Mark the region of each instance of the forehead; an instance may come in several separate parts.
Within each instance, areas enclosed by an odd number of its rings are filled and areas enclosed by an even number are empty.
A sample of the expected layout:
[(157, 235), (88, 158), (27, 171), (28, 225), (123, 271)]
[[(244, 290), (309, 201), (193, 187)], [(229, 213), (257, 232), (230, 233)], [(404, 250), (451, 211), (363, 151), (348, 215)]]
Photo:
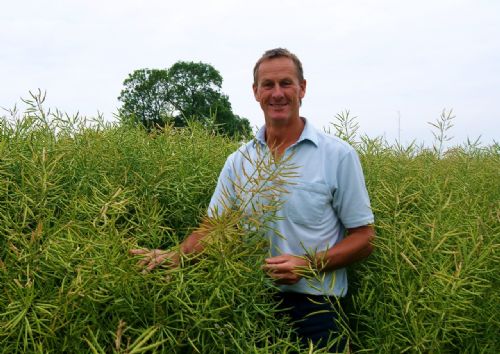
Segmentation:
[(297, 69), (292, 59), (285, 57), (278, 57), (264, 60), (259, 66), (257, 71), (258, 75), (258, 81), (269, 80), (281, 79), (285, 78), (298, 79)]

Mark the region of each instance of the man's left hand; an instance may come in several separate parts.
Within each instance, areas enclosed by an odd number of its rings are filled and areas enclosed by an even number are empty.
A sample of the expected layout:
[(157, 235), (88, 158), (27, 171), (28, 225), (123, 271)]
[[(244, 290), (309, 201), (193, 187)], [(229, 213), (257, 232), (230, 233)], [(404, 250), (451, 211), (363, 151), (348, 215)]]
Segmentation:
[(298, 256), (287, 254), (285, 254), (265, 259), (264, 271), (279, 284), (290, 285), (297, 283), (310, 268), (309, 260), (303, 256)]

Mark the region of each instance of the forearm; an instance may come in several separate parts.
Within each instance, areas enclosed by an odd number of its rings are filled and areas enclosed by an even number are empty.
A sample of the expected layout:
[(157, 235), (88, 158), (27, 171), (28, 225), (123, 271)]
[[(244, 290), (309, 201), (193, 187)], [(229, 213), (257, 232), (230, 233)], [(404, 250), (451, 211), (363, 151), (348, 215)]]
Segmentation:
[(209, 231), (201, 230), (197, 230), (192, 233), (180, 244), (179, 249), (182, 254), (186, 255), (199, 253), (203, 251), (204, 247), (203, 243), (201, 241), (206, 235)]
[(202, 252), (205, 246), (202, 240), (210, 231), (212, 227), (209, 220), (207, 219), (202, 222), (200, 226), (188, 236), (183, 240), (179, 246), (179, 252), (185, 255), (196, 254)]
[(368, 257), (374, 250), (373, 241), (375, 235), (374, 228), (368, 225), (348, 230), (348, 235), (341, 241), (334, 246), (325, 251), (319, 252), (314, 255), (309, 255), (313, 263), (313, 267), (321, 271), (329, 271), (344, 267)]
[(193, 255), (201, 252), (204, 248), (204, 244), (201, 240), (211, 231), (211, 225), (209, 219), (203, 221), (201, 225), (184, 240), (179, 246), (169, 250), (151, 249), (133, 249), (129, 250), (130, 255), (141, 256), (138, 265), (143, 268), (145, 272), (150, 271), (161, 265), (166, 264), (170, 267), (176, 267), (180, 265), (182, 255)]

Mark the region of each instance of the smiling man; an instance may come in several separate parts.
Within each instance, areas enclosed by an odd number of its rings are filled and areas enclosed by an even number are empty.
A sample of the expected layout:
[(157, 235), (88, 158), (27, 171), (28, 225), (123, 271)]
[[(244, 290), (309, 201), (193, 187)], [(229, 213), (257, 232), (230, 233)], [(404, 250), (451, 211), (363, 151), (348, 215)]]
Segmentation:
[[(368, 256), (373, 251), (372, 241), (374, 234), (372, 213), (359, 160), (353, 148), (339, 139), (323, 134), (312, 127), (311, 123), (299, 114), (300, 106), (306, 92), (306, 82), (300, 60), (287, 50), (278, 48), (266, 52), (255, 65), (253, 89), (256, 100), (260, 103), (265, 119), (265, 126), (256, 134), (259, 143), (272, 149), (279, 155), (293, 154), (291, 159), (298, 168), (298, 178), (279, 216), (284, 219), (274, 226), (283, 237), (271, 236), (274, 256), (267, 259), (264, 269), (281, 285), (282, 292), (280, 298), (294, 321), (300, 336), (321, 346), (325, 344), (330, 334), (337, 335), (341, 332), (338, 326), (338, 309), (331, 304), (338, 304), (347, 291), (347, 279), (345, 267)], [(297, 270), (311, 266), (323, 274), (319, 279), (305, 280)], [(343, 352), (346, 342), (343, 338), (334, 350)], [(313, 257), (301, 257), (305, 252)], [(310, 315), (321, 310), (322, 314)]]
[(270, 59), (260, 62), (256, 68), (253, 87), (254, 94), (256, 99), (260, 104), (265, 116), (266, 126), (271, 127), (292, 125), (298, 122), (300, 103), (305, 94), (306, 88), (306, 80), (298, 76), (298, 70), (294, 62), (289, 57), (277, 57), (272, 60)]
[[(343, 352), (348, 342), (340, 327), (341, 302), (348, 290), (347, 275), (345, 267), (370, 255), (373, 249), (374, 230), (372, 226), (374, 220), (359, 159), (354, 149), (345, 142), (335, 137), (327, 135), (314, 128), (310, 121), (300, 116), (300, 106), (306, 92), (306, 82), (300, 60), (286, 49), (276, 48), (265, 52), (254, 67), (253, 92), (263, 111), (265, 124), (257, 133), (256, 138), (229, 156), (221, 173), (208, 210), (209, 218), (225, 208), (237, 193), (233, 182), (245, 175), (251, 167), (250, 159), (258, 157), (260, 151), (268, 151), (277, 158), (287, 158), (295, 167), (296, 175), (286, 194), (281, 196), (282, 204), (277, 212), (277, 219), (269, 225), (270, 257), (266, 259), (263, 269), (278, 285), (281, 290), (278, 299), (284, 311), (288, 313), (299, 336), (306, 346), (310, 340), (317, 349), (329, 345), (328, 351)], [(133, 254), (144, 254), (142, 264), (150, 270), (167, 260), (177, 263), (178, 254), (159, 250), (132, 250)], [(203, 247), (201, 239), (206, 235), (198, 230), (184, 240), (180, 248), (182, 253), (199, 252)], [(303, 270), (313, 270), (315, 277), (306, 277)], [(338, 338), (337, 342), (332, 344), (331, 338)]]

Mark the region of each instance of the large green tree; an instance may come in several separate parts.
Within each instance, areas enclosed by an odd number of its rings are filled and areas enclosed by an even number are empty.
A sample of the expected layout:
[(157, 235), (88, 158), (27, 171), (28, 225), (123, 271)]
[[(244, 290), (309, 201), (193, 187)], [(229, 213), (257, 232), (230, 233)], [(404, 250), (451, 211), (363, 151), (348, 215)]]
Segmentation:
[(124, 104), (120, 109), (120, 116), (125, 119), (141, 123), (147, 127), (151, 127), (157, 124), (161, 124), (173, 114), (174, 108), (170, 103), (168, 91), (169, 87), (168, 71), (157, 69), (142, 69), (133, 71), (123, 83), (124, 87), (118, 99)]
[(223, 79), (219, 72), (210, 64), (180, 61), (166, 69), (146, 69), (134, 70), (124, 82), (124, 88), (118, 98), (123, 104), (120, 110), (121, 119), (143, 124), (146, 128), (172, 121), (176, 126), (186, 126), (190, 120), (199, 121), (205, 126), (214, 128), (217, 132), (225, 134), (249, 136), (252, 131), (248, 120), (233, 113), (228, 97), (221, 90)]

